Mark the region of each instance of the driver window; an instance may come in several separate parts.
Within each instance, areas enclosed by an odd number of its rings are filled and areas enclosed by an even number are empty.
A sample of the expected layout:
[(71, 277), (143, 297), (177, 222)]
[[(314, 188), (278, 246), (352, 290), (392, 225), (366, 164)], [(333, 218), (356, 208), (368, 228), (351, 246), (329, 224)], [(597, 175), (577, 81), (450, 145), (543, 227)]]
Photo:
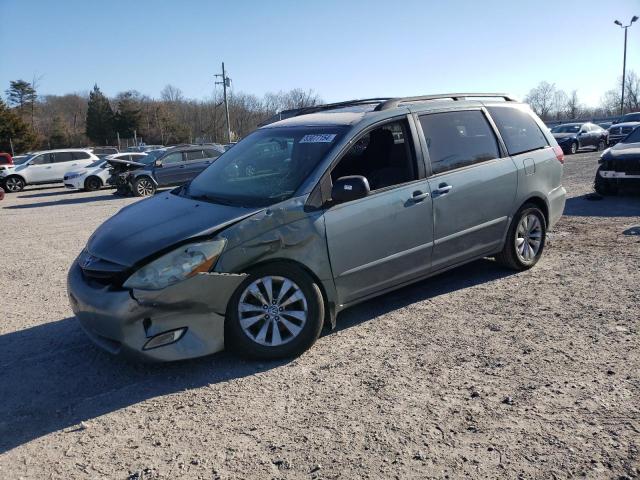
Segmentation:
[(364, 176), (368, 180), (371, 191), (382, 189), (412, 181), (417, 179), (416, 166), (407, 121), (403, 120), (386, 124), (371, 131), (360, 137), (334, 168), (331, 174), (331, 178), (333, 182), (342, 177), (355, 175)]
[(163, 165), (166, 165), (178, 163), (182, 161), (183, 160), (181, 152), (176, 152), (168, 155), (161, 160)]
[(41, 154), (33, 159), (30, 163), (30, 165), (41, 165), (49, 163), (51, 163), (51, 154)]

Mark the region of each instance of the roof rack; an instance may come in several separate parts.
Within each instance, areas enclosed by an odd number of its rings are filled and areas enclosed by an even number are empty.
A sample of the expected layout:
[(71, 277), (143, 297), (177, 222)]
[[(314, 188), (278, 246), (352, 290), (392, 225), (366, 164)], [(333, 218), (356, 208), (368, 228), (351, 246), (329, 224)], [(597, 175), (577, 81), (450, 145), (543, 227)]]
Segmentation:
[(258, 125), (260, 127), (282, 120), (297, 116), (320, 112), (321, 111), (347, 107), (354, 106), (372, 104), (379, 104), (393, 99), (389, 97), (384, 97), (382, 98), (375, 98), (357, 99), (334, 103), (310, 106), (286, 110), (281, 111)]
[(374, 111), (381, 111), (397, 107), (402, 103), (407, 103), (445, 99), (451, 99), (455, 101), (464, 100), (471, 97), (476, 98), (502, 98), (506, 101), (516, 101), (512, 96), (502, 93), (449, 93), (445, 94), (441, 94), (420, 96), (406, 97), (392, 98), (378, 104)]

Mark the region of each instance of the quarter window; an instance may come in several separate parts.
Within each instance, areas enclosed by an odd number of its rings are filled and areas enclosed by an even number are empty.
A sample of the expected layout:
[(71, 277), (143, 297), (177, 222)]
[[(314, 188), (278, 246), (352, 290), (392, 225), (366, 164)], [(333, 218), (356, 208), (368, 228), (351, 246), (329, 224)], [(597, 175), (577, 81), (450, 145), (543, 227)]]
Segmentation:
[(516, 108), (508, 107), (487, 107), (504, 141), (510, 155), (515, 155), (529, 151), (547, 147), (548, 143), (544, 135), (538, 125), (528, 112)]
[(404, 183), (417, 179), (417, 175), (413, 150), (407, 122), (403, 120), (390, 123), (375, 129), (360, 137), (344, 156), (340, 160), (331, 173), (332, 182), (344, 176), (358, 175), (367, 178), (372, 191), (377, 190)]
[(433, 174), (436, 174), (486, 161), (501, 157), (496, 138), (482, 111), (478, 110), (429, 114), (421, 116), (420, 121), (427, 145)]

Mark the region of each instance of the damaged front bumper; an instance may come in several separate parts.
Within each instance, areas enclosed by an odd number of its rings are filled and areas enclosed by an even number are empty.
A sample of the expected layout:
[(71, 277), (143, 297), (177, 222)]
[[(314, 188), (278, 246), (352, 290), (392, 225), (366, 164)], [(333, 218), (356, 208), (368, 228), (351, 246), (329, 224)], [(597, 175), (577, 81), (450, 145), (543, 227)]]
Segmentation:
[(198, 357), (224, 350), (224, 316), (227, 304), (234, 291), (247, 275), (243, 274), (202, 273), (161, 290), (115, 290), (110, 287), (95, 283), (85, 278), (76, 260), (68, 273), (67, 283), (69, 300), (74, 313), (88, 336), (99, 346), (113, 354), (132, 354), (156, 361), (172, 361)]

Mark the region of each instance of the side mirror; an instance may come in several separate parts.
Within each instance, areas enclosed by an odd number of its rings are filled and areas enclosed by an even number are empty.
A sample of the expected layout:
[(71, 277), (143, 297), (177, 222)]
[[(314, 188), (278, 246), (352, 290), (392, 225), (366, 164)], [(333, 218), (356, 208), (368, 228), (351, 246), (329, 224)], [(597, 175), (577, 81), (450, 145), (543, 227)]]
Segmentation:
[(154, 162), (154, 166), (159, 168), (162, 167), (162, 162), (159, 160), (155, 160)]
[(359, 176), (346, 176), (340, 178), (334, 182), (331, 193), (332, 200), (336, 203), (343, 203), (365, 197), (370, 194), (370, 188), (368, 180), (363, 176)]

